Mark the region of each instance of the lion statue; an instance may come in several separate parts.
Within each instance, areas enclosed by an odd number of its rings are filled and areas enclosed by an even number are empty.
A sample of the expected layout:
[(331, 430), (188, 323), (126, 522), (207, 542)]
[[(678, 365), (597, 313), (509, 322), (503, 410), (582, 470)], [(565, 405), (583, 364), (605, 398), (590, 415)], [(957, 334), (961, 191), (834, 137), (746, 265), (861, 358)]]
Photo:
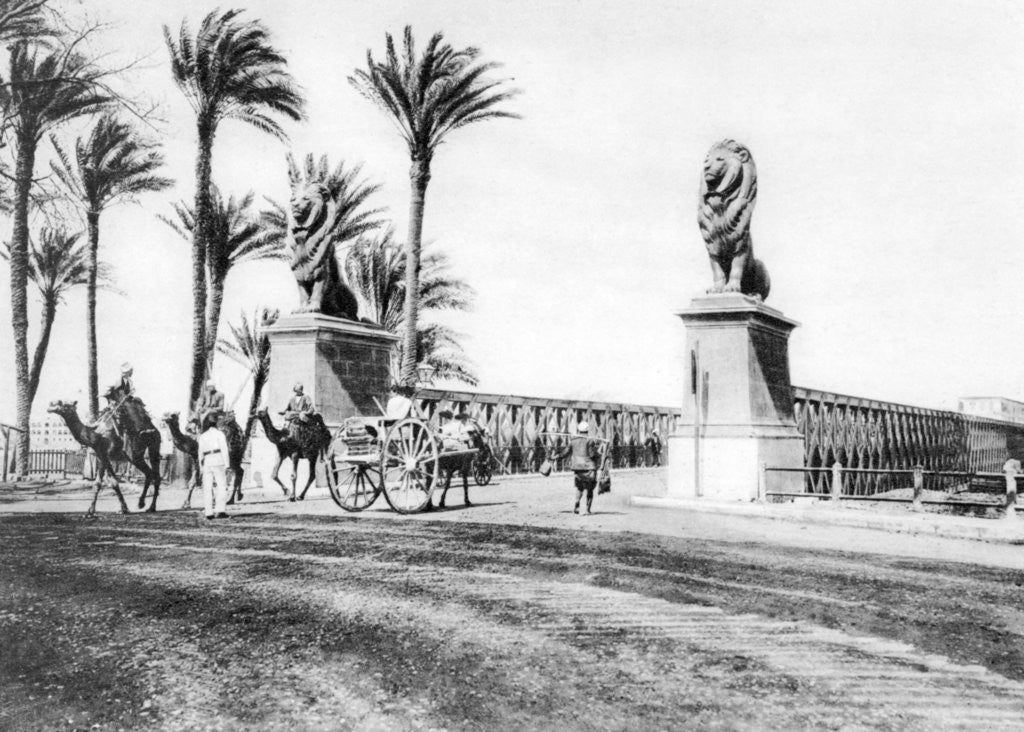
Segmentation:
[(291, 269), (299, 288), (300, 306), (297, 312), (317, 312), (325, 315), (357, 320), (358, 302), (354, 294), (342, 281), (337, 261), (333, 236), (338, 210), (338, 205), (325, 185), (314, 182), (296, 190), (291, 201), (291, 218), (290, 235), (292, 252)]
[(708, 293), (737, 292), (766, 299), (770, 288), (770, 280), (762, 262), (754, 258), (750, 228), (750, 222), (757, 194), (756, 168), (749, 150), (739, 142), (729, 139), (716, 143), (708, 153), (704, 163), (698, 202), (698, 223), (709, 255), (714, 281)]

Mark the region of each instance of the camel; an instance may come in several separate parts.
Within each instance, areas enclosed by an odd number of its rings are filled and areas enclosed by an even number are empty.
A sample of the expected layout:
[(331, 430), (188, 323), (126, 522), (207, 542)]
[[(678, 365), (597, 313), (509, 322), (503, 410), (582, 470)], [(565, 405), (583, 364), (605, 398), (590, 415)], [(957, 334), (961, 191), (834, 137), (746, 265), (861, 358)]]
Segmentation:
[(146, 499), (151, 484), (153, 488), (152, 502), (146, 511), (155, 513), (161, 479), (160, 433), (153, 424), (141, 400), (126, 394), (119, 386), (112, 386), (103, 395), (112, 405), (109, 418), (105, 423), (114, 434), (114, 426), (109, 424), (113, 421), (120, 432), (120, 437), (118, 441), (119, 451), (108, 455), (113, 460), (126, 459), (142, 473), (144, 478), (143, 488), (137, 506), (141, 510), (146, 506)]
[[(261, 408), (256, 415), (262, 426), (267, 437), (277, 447), (278, 457), (272, 472), (272, 478), (282, 489), (284, 495), (288, 496), (288, 490), (279, 479), (278, 475), (281, 465), (285, 458), (291, 458), (293, 467), (291, 496), (288, 501), (303, 500), (310, 486), (315, 479), (315, 471), (316, 465), (328, 448), (332, 438), (321, 418), (317, 415), (308, 425), (296, 425), (298, 429), (279, 429), (274, 426), (266, 408)], [(300, 495), (296, 496), (296, 487), (299, 459), (307, 460), (309, 468), (307, 482)]]
[[(229, 469), (231, 473), (232, 493), (227, 503), (234, 504), (236, 499), (240, 501), (243, 497), (242, 486), (244, 471), (241, 467), (244, 453), (244, 444), (241, 430), (234, 420), (224, 420), (220, 428), (225, 434), (229, 447)], [(191, 458), (195, 467), (187, 490), (187, 494), (182, 508), (190, 508), (191, 495), (201, 480), (199, 475), (198, 444), (196, 438), (189, 434), (180, 432), (179, 413), (165, 413), (162, 419), (166, 423), (175, 447)]]
[(85, 447), (93, 450), (97, 458), (98, 467), (96, 479), (96, 490), (86, 516), (94, 516), (99, 492), (103, 485), (103, 478), (108, 475), (114, 480), (113, 489), (120, 503), (122, 514), (128, 514), (129, 510), (112, 465), (111, 456), (120, 452), (120, 439), (110, 430), (101, 431), (83, 424), (77, 413), (77, 401), (65, 402), (58, 400), (50, 403), (47, 411), (62, 417), (75, 440)]

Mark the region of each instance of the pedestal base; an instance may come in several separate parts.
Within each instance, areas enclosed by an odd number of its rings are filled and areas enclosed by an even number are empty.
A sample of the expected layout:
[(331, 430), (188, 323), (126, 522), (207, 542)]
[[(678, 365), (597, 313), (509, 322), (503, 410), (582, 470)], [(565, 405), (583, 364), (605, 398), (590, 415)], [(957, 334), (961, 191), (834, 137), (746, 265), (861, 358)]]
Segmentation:
[[(803, 467), (803, 435), (752, 435), (744, 437), (719, 434), (704, 434), (700, 440), (700, 448), (696, 447), (692, 429), (669, 437), (667, 441), (669, 458), (667, 498), (703, 498), (726, 501), (752, 501), (763, 497), (766, 486), (759, 484), (762, 464), (769, 467)], [(770, 473), (770, 486), (773, 491), (802, 492), (804, 484), (803, 474), (798, 472)]]
[[(679, 313), (687, 329), (687, 384), (691, 387), (682, 407), (681, 431), (669, 438), (669, 495), (681, 498), (703, 497), (720, 500), (752, 500), (759, 496), (760, 467), (803, 468), (803, 438), (795, 423), (788, 357), (788, 337), (797, 324), (757, 299), (734, 293), (696, 297), (688, 309)], [(772, 475), (772, 490), (787, 490), (804, 485), (801, 473), (776, 473)]]
[[(376, 326), (312, 313), (301, 313), (283, 317), (267, 330), (271, 345), (271, 369), (262, 400), (276, 425), (283, 424), (279, 412), (284, 410), (292, 396), (295, 384), (300, 383), (332, 433), (349, 417), (380, 415), (378, 403), (385, 404), (390, 385), (391, 349), (399, 338)], [(267, 485), (278, 453), (266, 437), (253, 441), (252, 470), (259, 471)], [(291, 475), (290, 462), (282, 467), (280, 480), (290, 486)], [(305, 461), (300, 461), (298, 480), (300, 490), (306, 479)], [(317, 486), (325, 486), (325, 480), (320, 469), (317, 476)]]
[(384, 403), (390, 386), (390, 351), (399, 338), (375, 326), (314, 313), (286, 315), (267, 331), (271, 344), (272, 365), (263, 400), (270, 408), (271, 414), (283, 410), (292, 396), (295, 383), (300, 382), (329, 427), (336, 428), (346, 418), (359, 415), (378, 415), (380, 411), (374, 399)]

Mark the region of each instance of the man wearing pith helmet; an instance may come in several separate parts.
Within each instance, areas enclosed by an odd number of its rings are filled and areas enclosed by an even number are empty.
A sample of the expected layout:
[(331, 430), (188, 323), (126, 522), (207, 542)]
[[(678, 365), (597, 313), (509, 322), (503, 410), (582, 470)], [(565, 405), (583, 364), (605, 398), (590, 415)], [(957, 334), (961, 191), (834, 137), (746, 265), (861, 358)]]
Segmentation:
[(570, 467), (575, 474), (576, 498), (574, 508), (574, 513), (579, 513), (581, 499), (585, 491), (587, 497), (586, 506), (586, 514), (591, 514), (594, 492), (597, 482), (597, 475), (598, 467), (601, 461), (601, 441), (590, 438), (588, 422), (582, 421), (577, 424), (577, 434), (571, 438), (568, 446), (555, 457), (559, 459), (571, 454)]

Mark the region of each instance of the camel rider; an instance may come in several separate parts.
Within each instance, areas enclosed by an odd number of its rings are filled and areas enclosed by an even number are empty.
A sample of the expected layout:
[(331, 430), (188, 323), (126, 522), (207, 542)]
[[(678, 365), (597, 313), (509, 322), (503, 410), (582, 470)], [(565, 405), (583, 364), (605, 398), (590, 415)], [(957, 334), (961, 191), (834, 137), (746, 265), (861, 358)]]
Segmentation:
[(205, 389), (201, 395), (196, 408), (196, 415), (201, 425), (204, 424), (207, 416), (211, 416), (218, 424), (224, 413), (225, 398), (223, 393), (218, 391), (212, 379), (206, 382)]
[(285, 411), (281, 412), (284, 416), (286, 424), (291, 426), (293, 422), (297, 421), (303, 424), (307, 424), (314, 413), (312, 398), (304, 394), (304, 386), (300, 383), (296, 383), (293, 389), (294, 395), (290, 400)]
[(119, 427), (112, 417), (119, 407), (125, 402), (131, 399), (136, 399), (133, 380), (133, 369), (130, 363), (126, 362), (121, 367), (121, 377), (119, 381), (108, 389), (106, 393), (108, 405), (89, 426), (95, 428), (106, 422), (111, 422), (116, 433), (120, 435)]

